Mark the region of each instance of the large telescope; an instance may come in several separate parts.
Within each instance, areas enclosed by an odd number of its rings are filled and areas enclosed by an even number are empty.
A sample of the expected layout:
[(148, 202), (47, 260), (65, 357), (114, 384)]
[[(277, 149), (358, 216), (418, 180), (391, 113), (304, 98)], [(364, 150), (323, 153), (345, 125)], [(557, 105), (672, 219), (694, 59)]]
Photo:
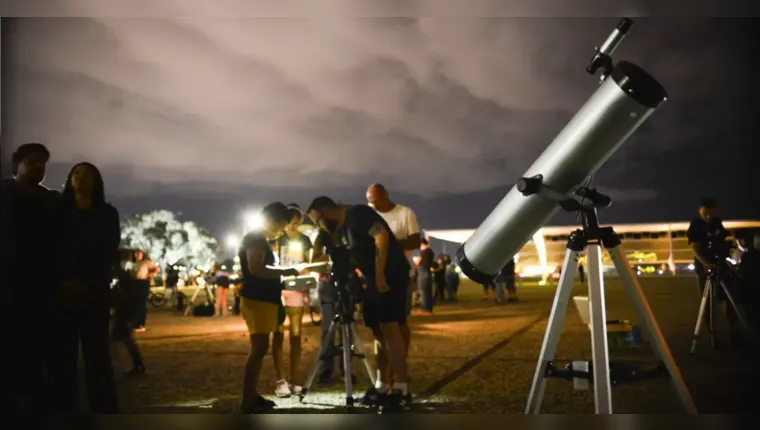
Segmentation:
[[(527, 178), (540, 177), (544, 186), (568, 198), (579, 191), (585, 180), (595, 172), (657, 109), (667, 99), (667, 93), (660, 83), (639, 66), (624, 60), (614, 65), (610, 57), (634, 22), (624, 18), (596, 53), (586, 71), (593, 76), (601, 66), (602, 74), (600, 86), (522, 177)], [(511, 189), (462, 247), (457, 251), (456, 258), (463, 273), (475, 282), (489, 283), (525, 244), (559, 209), (556, 202), (536, 194), (524, 195), (521, 188), (527, 185), (522, 181)]]

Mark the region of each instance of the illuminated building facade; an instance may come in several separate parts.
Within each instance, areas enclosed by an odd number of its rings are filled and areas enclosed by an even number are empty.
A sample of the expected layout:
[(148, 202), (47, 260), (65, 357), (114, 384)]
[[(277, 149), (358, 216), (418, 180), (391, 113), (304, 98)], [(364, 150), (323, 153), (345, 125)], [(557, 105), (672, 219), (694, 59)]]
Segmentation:
[[(621, 238), (630, 263), (640, 274), (679, 274), (692, 270), (693, 254), (688, 244), (686, 235), (689, 222), (672, 223), (612, 225), (616, 232)], [(531, 240), (516, 255), (516, 270), (522, 277), (541, 277), (545, 279), (557, 274), (564, 259), (568, 237), (573, 231), (577, 230), (578, 226), (561, 226), (559, 227), (545, 227), (536, 232)], [(430, 238), (438, 239), (446, 242), (463, 243), (473, 234), (475, 230), (426, 230), (425, 234)], [(743, 228), (760, 230), (760, 221), (724, 221), (724, 226), (730, 231)], [(607, 251), (603, 252), (603, 267), (606, 272), (613, 275), (615, 271)], [(444, 252), (449, 251), (453, 252), (455, 248), (449, 250), (444, 247)]]

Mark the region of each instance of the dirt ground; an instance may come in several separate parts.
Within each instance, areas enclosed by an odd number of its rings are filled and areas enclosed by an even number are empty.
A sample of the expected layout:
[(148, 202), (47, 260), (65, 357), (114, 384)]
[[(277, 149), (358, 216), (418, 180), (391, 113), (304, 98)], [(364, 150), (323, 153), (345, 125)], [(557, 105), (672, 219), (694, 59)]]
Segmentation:
[[(548, 286), (523, 286), (520, 290), (520, 303), (502, 305), (481, 300), (483, 293), (479, 286), (464, 282), (458, 303), (439, 305), (432, 316), (414, 316), (411, 320), (413, 339), (409, 360), (412, 393), (416, 394), (414, 413), (463, 413), (500, 414), (523, 413), (550, 312), (555, 288)], [(148, 366), (148, 374), (138, 378), (119, 377), (118, 387), (123, 410), (128, 413), (229, 413), (235, 410), (241, 389), (242, 368), (248, 349), (248, 338), (240, 317), (210, 318), (182, 317), (168, 310), (150, 310), (147, 332), (136, 334)], [(706, 337), (695, 355), (688, 355), (699, 302), (695, 281), (690, 278), (641, 278), (642, 286), (694, 399), (701, 413), (739, 413), (747, 410), (746, 391), (751, 375), (749, 353), (727, 347), (717, 351), (710, 350)], [(613, 402), (616, 413), (684, 413), (669, 379), (653, 379), (614, 387)], [(315, 383), (302, 404), (298, 399), (276, 399), (279, 413), (344, 413), (345, 392), (341, 379), (325, 387)], [(551, 378), (544, 399), (542, 413), (594, 413), (593, 391), (574, 391), (572, 382)], [(571, 302), (556, 361), (588, 360), (591, 356), (589, 333)], [(636, 319), (625, 295), (615, 278), (607, 281), (608, 319)], [(319, 347), (319, 329), (307, 321), (304, 325), (301, 377), (305, 377)], [(638, 362), (641, 367), (653, 362), (646, 349), (612, 350), (612, 359)], [(275, 378), (272, 362), (268, 357), (262, 377), (265, 393), (273, 393)], [(354, 372), (359, 379), (354, 391), (358, 397), (368, 387), (368, 379), (359, 361), (354, 359)], [(128, 369), (125, 351), (114, 356), (117, 375)], [(365, 347), (371, 351), (370, 332), (359, 326)], [(585, 296), (585, 287), (579, 284), (573, 294)], [(356, 413), (373, 412), (359, 408)], [(285, 359), (287, 368), (287, 338)]]

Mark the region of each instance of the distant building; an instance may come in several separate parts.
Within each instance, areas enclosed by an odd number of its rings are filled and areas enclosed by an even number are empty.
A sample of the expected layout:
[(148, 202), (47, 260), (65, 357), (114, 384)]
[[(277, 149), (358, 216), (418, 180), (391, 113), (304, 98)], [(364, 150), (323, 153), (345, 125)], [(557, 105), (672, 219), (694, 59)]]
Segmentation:
[[(676, 223), (634, 224), (612, 225), (616, 232), (622, 239), (624, 248), (630, 264), (640, 275), (647, 274), (659, 275), (684, 273), (693, 270), (693, 255), (686, 238), (689, 221)], [(539, 230), (527, 244), (516, 255), (516, 270), (522, 277), (541, 277), (545, 279), (557, 274), (564, 259), (568, 237), (579, 226), (561, 226), (559, 227), (545, 227)], [(464, 243), (476, 230), (426, 230), (426, 234), (431, 238), (458, 244)], [(730, 231), (741, 228), (760, 229), (760, 221), (724, 221), (725, 227)], [(610, 274), (614, 274), (614, 268), (606, 250), (603, 254), (603, 269)], [(585, 264), (584, 257), (580, 261)]]

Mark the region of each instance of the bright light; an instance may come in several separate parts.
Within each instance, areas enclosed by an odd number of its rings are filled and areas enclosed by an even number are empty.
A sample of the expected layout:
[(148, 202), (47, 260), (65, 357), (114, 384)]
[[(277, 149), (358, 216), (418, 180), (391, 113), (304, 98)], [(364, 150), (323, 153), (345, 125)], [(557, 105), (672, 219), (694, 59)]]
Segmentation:
[(731, 258), (727, 257), (726, 260), (727, 261), (733, 265), (736, 265), (737, 264), (736, 261)]
[(658, 274), (662, 275), (664, 272), (663, 270), (658, 270)]
[(545, 269), (540, 265), (526, 265), (522, 268), (521, 277), (537, 277), (543, 275)]
[(637, 271), (637, 275), (641, 275), (641, 271)]
[(247, 231), (252, 231), (262, 229), (264, 221), (262, 215), (258, 212), (251, 212), (244, 215), (244, 219), (245, 227)]
[(301, 252), (303, 249), (302, 243), (298, 241), (289, 241), (288, 244), (288, 250), (291, 252)]
[(695, 268), (694, 264), (690, 264), (687, 266), (688, 270), (694, 270)]
[(222, 265), (221, 268), (221, 270), (227, 270), (227, 269), (226, 265)]
[(231, 234), (227, 236), (226, 241), (226, 245), (230, 248), (236, 248), (240, 243), (240, 238), (235, 235)]

